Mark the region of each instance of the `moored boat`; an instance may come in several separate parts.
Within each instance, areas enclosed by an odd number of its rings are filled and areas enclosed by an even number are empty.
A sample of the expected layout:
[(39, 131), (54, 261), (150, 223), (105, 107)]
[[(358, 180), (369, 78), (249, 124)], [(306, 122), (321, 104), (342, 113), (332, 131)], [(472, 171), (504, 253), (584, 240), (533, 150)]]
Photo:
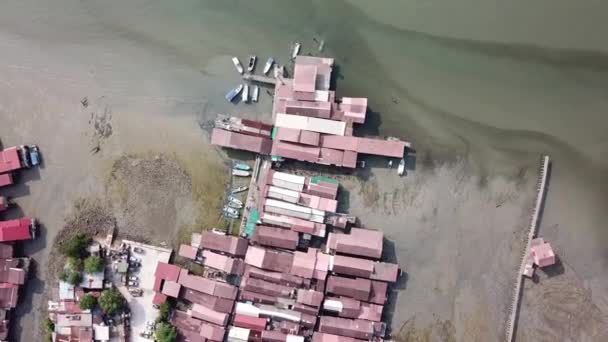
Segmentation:
[(248, 187), (246, 186), (241, 186), (236, 188), (231, 191), (232, 194), (236, 194), (248, 190)]
[(252, 72), (254, 69), (256, 64), (257, 58), (258, 57), (254, 55), (250, 55), (249, 58), (249, 60), (247, 68), (248, 72)]
[(251, 172), (242, 170), (233, 169), (232, 171), (232, 175), (242, 177), (249, 177), (251, 174)]
[(243, 102), (248, 102), (249, 100), (249, 85), (245, 84), (243, 89), (242, 98)]
[(243, 206), (243, 202), (235, 197), (229, 196), (228, 198), (228, 202), (242, 207)]
[(240, 209), (244, 206), (242, 204), (232, 203), (234, 202), (230, 202), (226, 205), (228, 205), (228, 207), (236, 209)]
[(252, 96), (252, 101), (254, 102), (258, 102), (259, 96), (259, 86), (255, 85), (253, 89)]
[(240, 74), (243, 74), (244, 70), (238, 57), (233, 57), (232, 59), (233, 63), (235, 66), (237, 70)]
[(405, 159), (401, 159), (401, 160), (398, 167), (398, 175), (401, 176), (405, 173)]
[(264, 67), (263, 72), (266, 76), (270, 70), (274, 63), (274, 59), (271, 57), (269, 57)]
[(231, 90), (225, 95), (226, 100), (230, 101), (231, 103), (242, 90), (243, 89), (243, 85), (242, 84)]
[(295, 59), (296, 57), (299, 53), (301, 48), (301, 44), (298, 42), (297, 41), (294, 45), (292, 52), (292, 59)]
[(233, 168), (236, 169), (240, 170), (249, 171), (251, 170), (251, 167), (247, 164), (241, 163), (238, 163), (234, 164)]

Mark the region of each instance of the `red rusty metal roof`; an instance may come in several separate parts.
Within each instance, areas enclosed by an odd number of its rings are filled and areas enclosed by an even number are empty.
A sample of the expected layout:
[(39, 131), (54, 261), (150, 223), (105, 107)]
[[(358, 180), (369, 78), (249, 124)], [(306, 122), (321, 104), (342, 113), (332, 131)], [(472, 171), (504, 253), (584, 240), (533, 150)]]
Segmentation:
[(555, 255), (550, 244), (546, 242), (541, 238), (537, 238), (532, 241), (530, 249), (530, 253), (534, 261), (534, 263), (540, 267), (544, 267), (549, 266), (555, 264), (556, 260)]
[(264, 331), (267, 323), (267, 319), (258, 317), (253, 317), (245, 315), (239, 314), (234, 315), (233, 325), (239, 327), (259, 331)]
[(155, 292), (155, 294), (152, 301), (153, 305), (159, 305), (163, 303), (167, 300), (167, 296), (159, 292)]
[(271, 227), (262, 225), (257, 225), (253, 235), (251, 241), (265, 246), (295, 250), (299, 240), (299, 236), (297, 232), (288, 229)]
[(207, 250), (203, 250), (202, 254), (204, 266), (212, 268), (217, 269), (226, 273), (231, 274), (241, 275), (243, 271), (244, 265), (242, 260), (238, 259), (234, 259), (227, 256), (223, 255)]
[(385, 304), (387, 298), (387, 294), (388, 284), (384, 282), (380, 281), (371, 281), (371, 290), (370, 297), (368, 301), (371, 303), (383, 305)]
[(201, 326), (200, 332), (200, 336), (201, 336), (207, 339), (207, 341), (217, 342), (221, 342), (224, 340), (225, 332), (225, 328), (213, 324), (207, 323), (203, 323)]
[(248, 246), (247, 240), (239, 237), (234, 236), (217, 234), (210, 231), (206, 231), (202, 233), (201, 242), (201, 247), (203, 248), (230, 254), (230, 255), (238, 257), (242, 257), (246, 254)]
[(156, 278), (162, 279), (170, 281), (177, 282), (180, 274), (181, 268), (177, 266), (162, 262), (158, 262), (156, 269), (154, 274)]
[(342, 165), (343, 155), (344, 155), (343, 151), (335, 149), (325, 148), (321, 148), (320, 151), (320, 157), (318, 161), (318, 163), (322, 164), (331, 165), (341, 166)]
[(293, 262), (290, 272), (292, 274), (303, 278), (310, 279), (313, 277), (316, 261), (316, 250), (312, 249), (309, 249), (308, 253), (297, 251), (294, 253)]
[(399, 274), (399, 265), (391, 263), (378, 262), (374, 264), (374, 270), (370, 278), (373, 280), (377, 280), (389, 282), (396, 282)]
[(313, 278), (320, 280), (324, 280), (326, 279), (329, 268), (330, 256), (326, 254), (321, 253), (317, 253), (317, 257), (316, 261), (315, 268), (313, 275)]
[(311, 290), (299, 289), (297, 293), (297, 297), (296, 301), (299, 303), (319, 308), (323, 300), (324, 295), (322, 292)]
[(374, 268), (374, 262), (370, 260), (339, 255), (331, 256), (333, 260), (333, 266), (332, 271), (336, 273), (350, 276), (370, 278), (373, 272)]
[(301, 133), (302, 131), (298, 129), (289, 128), (285, 127), (277, 127), (276, 129), (275, 140), (285, 141), (297, 143), (299, 142)]
[(328, 239), (327, 246), (329, 250), (344, 254), (355, 255), (379, 259), (382, 255), (383, 241), (383, 233), (379, 231), (359, 228), (351, 228), (350, 234), (342, 234), (330, 233)]
[(356, 168), (357, 160), (358, 153), (353, 151), (344, 151), (343, 159), (342, 162), (342, 166), (352, 168)]
[(195, 260), (199, 249), (190, 245), (182, 244), (180, 246), (178, 254), (183, 257), (193, 260)]
[(253, 303), (270, 304), (272, 304), (271, 305), (276, 303), (278, 298), (276, 296), (272, 296), (255, 292), (244, 290), (242, 287), (239, 292), (239, 300), (244, 301), (248, 301)]
[(30, 230), (30, 226), (33, 222), (33, 220), (29, 218), (22, 218), (6, 221), (0, 221), (0, 242), (5, 242), (23, 240), (28, 240), (32, 238)]
[(330, 275), (327, 280), (326, 293), (349, 297), (360, 300), (366, 301), (370, 298), (370, 294), (372, 290), (371, 281), (367, 279), (359, 278), (354, 279)]
[(234, 300), (230, 299), (217, 297), (201, 292), (195, 290), (182, 287), (180, 294), (180, 298), (194, 304), (199, 304), (209, 308), (216, 311), (226, 313), (231, 313), (234, 304)]
[(13, 184), (13, 180), (12, 175), (11, 173), (7, 173), (3, 174), (0, 174), (0, 187), (1, 187)]
[(194, 304), (189, 312), (192, 317), (200, 319), (220, 326), (226, 326), (228, 319), (228, 314), (215, 311), (199, 304)]
[(299, 142), (300, 143), (305, 145), (318, 146), (319, 146), (320, 138), (320, 133), (311, 131), (302, 131), (300, 135)]
[(181, 285), (175, 281), (171, 281), (165, 280), (163, 285), (162, 292), (164, 294), (171, 297), (178, 298), (179, 296)]
[(214, 128), (212, 133), (211, 144), (248, 151), (269, 155), (270, 152), (271, 144), (271, 139), (258, 136), (248, 135), (231, 131), (223, 130), (224, 129)]
[(373, 322), (361, 320), (354, 320), (336, 317), (322, 316), (319, 321), (319, 332), (328, 333), (343, 336), (369, 340), (374, 336), (374, 327)]
[(5, 259), (14, 257), (13, 256), (13, 247), (11, 244), (5, 243), (0, 243), (0, 258)]
[(287, 273), (275, 272), (264, 270), (251, 266), (247, 265), (245, 272), (244, 277), (248, 276), (252, 278), (260, 279), (268, 281), (274, 283), (292, 287), (309, 287), (310, 283), (310, 280), (295, 276)]
[(293, 254), (287, 253), (282, 253), (278, 251), (263, 248), (255, 246), (251, 246), (248, 250), (245, 260), (246, 263), (252, 266), (277, 272), (289, 272), (293, 262)]
[(19, 153), (16, 147), (9, 147), (0, 152), (0, 173), (4, 173), (20, 169), (22, 167), (21, 162), (19, 158)]
[(193, 318), (187, 313), (179, 310), (175, 310), (171, 318), (171, 322), (176, 328), (178, 332), (179, 336), (178, 340), (182, 341), (195, 342), (206, 342), (204, 338), (200, 335), (200, 331), (202, 326), (204, 322), (198, 319)]
[(330, 102), (321, 102), (290, 100), (286, 100), (285, 105), (285, 113), (289, 114), (293, 114), (314, 117), (329, 119), (331, 115), (332, 106)]
[(302, 161), (317, 162), (320, 154), (320, 149), (317, 147), (313, 147), (284, 142), (275, 140), (272, 145), (272, 149), (271, 154), (287, 158), (294, 159)]
[(0, 283), (8, 283), (12, 284), (21, 285), (25, 283), (25, 279), (26, 273), (24, 269), (18, 268), (19, 263), (19, 259), (0, 259)]
[(0, 309), (4, 309), (15, 308), (17, 303), (18, 295), (18, 290), (19, 286), (14, 284), (2, 283), (0, 286)]
[(296, 62), (294, 69), (293, 88), (294, 91), (303, 92), (315, 92), (315, 84), (317, 71), (317, 67), (314, 65), (297, 64)]
[(217, 296), (223, 298), (232, 299), (232, 300), (236, 298), (237, 288), (229, 284), (198, 276), (189, 274), (182, 272), (179, 278), (179, 283), (184, 287), (208, 294), (208, 295)]
[(357, 339), (349, 337), (344, 336), (340, 336), (328, 333), (314, 332), (312, 339), (312, 342), (352, 342), (367, 341), (365, 340)]

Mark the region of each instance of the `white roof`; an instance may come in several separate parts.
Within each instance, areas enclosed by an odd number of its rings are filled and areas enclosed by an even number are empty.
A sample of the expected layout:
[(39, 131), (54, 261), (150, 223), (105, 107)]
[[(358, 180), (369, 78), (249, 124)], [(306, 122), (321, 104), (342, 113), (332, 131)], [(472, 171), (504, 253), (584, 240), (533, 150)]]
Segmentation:
[(315, 132), (344, 136), (346, 127), (346, 122), (318, 118), (301, 116), (281, 113), (277, 113), (275, 122), (275, 126), (303, 130), (307, 130)]
[(290, 217), (281, 215), (276, 215), (268, 213), (263, 213), (262, 217), (262, 221), (265, 222), (271, 222), (277, 225), (281, 225), (283, 224), (289, 226), (293, 225), (293, 221)]
[(296, 200), (298, 200), (300, 196), (300, 193), (296, 191), (282, 188), (274, 186), (269, 186), (269, 193), (271, 192), (277, 194), (288, 197), (293, 198)]
[(238, 314), (240, 314), (252, 317), (259, 317), (260, 311), (260, 309), (256, 307), (251, 304), (239, 302), (236, 303), (235, 312)]
[(273, 177), (273, 179), (278, 179), (293, 183), (302, 184), (306, 183), (305, 182), (305, 178), (304, 176), (300, 176), (287, 173), (279, 172), (274, 172)]
[(342, 302), (334, 300), (326, 299), (323, 303), (323, 309), (330, 311), (338, 312), (342, 312), (343, 306)]
[(230, 327), (228, 338), (232, 340), (232, 339), (237, 340), (248, 341), (250, 332), (250, 329), (248, 329), (232, 326), (234, 327)]
[(279, 208), (289, 210), (306, 214), (310, 214), (312, 210), (311, 208), (304, 207), (300, 206), (290, 203), (282, 201), (280, 201), (272, 199), (267, 199), (265, 203), (265, 205), (272, 207), (275, 207)]
[(95, 341), (109, 341), (110, 337), (110, 333), (109, 328), (108, 326), (103, 326), (95, 324), (93, 325), (94, 333), (94, 337)]
[(286, 181), (279, 179), (272, 179), (272, 184), (278, 187), (284, 188), (300, 192), (304, 189), (304, 184), (295, 183)]
[(325, 102), (329, 101), (329, 91), (325, 90), (318, 90), (314, 92), (315, 96), (315, 101), (321, 102)]
[(284, 341), (289, 342), (304, 342), (304, 338), (303, 336), (293, 335), (287, 335), (286, 340)]

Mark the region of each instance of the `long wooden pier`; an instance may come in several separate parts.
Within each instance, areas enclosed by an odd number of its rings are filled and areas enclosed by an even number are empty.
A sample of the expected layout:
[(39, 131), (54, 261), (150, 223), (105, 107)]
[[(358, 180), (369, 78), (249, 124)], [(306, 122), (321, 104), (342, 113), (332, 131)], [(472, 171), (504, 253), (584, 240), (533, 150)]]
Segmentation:
[(505, 328), (506, 329), (505, 338), (507, 342), (512, 342), (514, 339), (514, 334), (517, 323), (522, 290), (523, 276), (527, 259), (530, 249), (530, 243), (537, 233), (538, 225), (538, 219), (544, 202), (547, 183), (548, 171), (550, 160), (549, 156), (545, 155), (541, 159), (537, 189), (536, 201), (528, 232), (525, 248), (521, 260), (520, 267), (516, 276), (516, 280), (514, 288), (513, 297), (507, 322)]
[(270, 77), (258, 75), (248, 74), (244, 74), (242, 77), (244, 80), (254, 82), (275, 85), (277, 81), (277, 79), (273, 77)]

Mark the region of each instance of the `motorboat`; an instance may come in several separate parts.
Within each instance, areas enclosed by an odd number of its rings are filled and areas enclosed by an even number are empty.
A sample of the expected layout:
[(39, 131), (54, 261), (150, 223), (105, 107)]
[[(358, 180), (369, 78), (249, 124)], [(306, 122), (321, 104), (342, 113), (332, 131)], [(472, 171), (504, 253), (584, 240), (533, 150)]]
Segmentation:
[(235, 203), (233, 204), (238, 205), (242, 207), (243, 206), (243, 202), (240, 200), (232, 196), (229, 196), (228, 198), (228, 202), (231, 203)]
[(298, 42), (296, 42), (293, 47), (292, 54), (292, 59), (295, 59), (299, 53), (301, 48), (301, 44)]
[(239, 61), (238, 57), (233, 57), (232, 60), (235, 67), (240, 74), (243, 74), (244, 70), (242, 65), (241, 64), (240, 59)]
[(223, 207), (223, 212), (226, 214), (238, 216), (239, 215), (239, 211), (237, 209), (226, 206)]
[(264, 67), (263, 72), (266, 76), (267, 75), (274, 63), (274, 59), (271, 57), (269, 57)]
[(238, 95), (242, 90), (243, 89), (243, 85), (242, 84), (231, 90), (225, 95), (226, 100), (227, 100), (230, 102), (232, 102)]
[(255, 85), (253, 88), (252, 95), (252, 101), (254, 102), (258, 102), (259, 96), (259, 86)]
[(242, 205), (240, 205), (236, 203), (230, 202), (227, 205), (228, 207), (236, 209), (240, 209), (244, 206)]
[[(236, 214), (235, 214), (225, 211), (223, 213), (224, 217), (228, 218), (229, 219), (238, 219), (239, 217), (238, 211)], [(229, 208), (227, 209), (231, 209), (233, 210), (235, 209)]]
[(247, 177), (251, 176), (251, 172), (249, 171), (240, 170), (236, 169), (233, 169), (232, 171), (232, 175), (234, 176), (243, 177)]
[(233, 168), (236, 169), (240, 170), (249, 171), (251, 170), (251, 167), (247, 164), (241, 163), (238, 163), (234, 164)]
[(236, 194), (248, 190), (248, 187), (246, 186), (241, 186), (236, 188), (231, 191), (232, 194)]
[(398, 166), (398, 175), (401, 176), (405, 173), (405, 160), (406, 159), (402, 158)]
[(245, 84), (243, 89), (242, 98), (243, 102), (248, 102), (249, 100), (249, 85)]
[(249, 56), (249, 60), (247, 68), (248, 72), (252, 72), (254, 69), (256, 64), (257, 58), (258, 57), (254, 55), (250, 55), (252, 56)]

